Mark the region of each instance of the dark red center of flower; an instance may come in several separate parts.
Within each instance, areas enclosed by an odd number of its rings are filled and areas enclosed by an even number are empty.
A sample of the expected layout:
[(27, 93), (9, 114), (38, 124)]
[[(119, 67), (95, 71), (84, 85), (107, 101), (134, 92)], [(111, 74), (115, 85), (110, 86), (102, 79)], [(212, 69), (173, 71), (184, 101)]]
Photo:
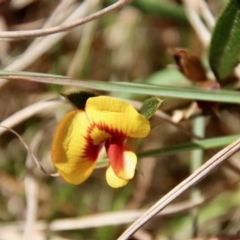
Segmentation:
[(80, 157), (86, 158), (90, 161), (96, 161), (96, 160), (104, 142), (98, 145), (93, 144), (93, 139), (92, 141), (91, 135), (92, 131), (96, 128), (107, 133), (112, 136), (112, 137), (106, 140), (106, 144), (105, 145), (107, 153), (110, 159), (110, 162), (113, 158), (121, 159), (123, 158), (123, 154), (124, 144), (123, 146), (124, 141), (127, 136), (121, 131), (116, 128), (111, 127), (107, 125), (104, 123), (100, 123), (96, 124), (94, 123), (88, 128), (87, 133), (85, 137), (86, 143), (84, 148), (83, 155)]

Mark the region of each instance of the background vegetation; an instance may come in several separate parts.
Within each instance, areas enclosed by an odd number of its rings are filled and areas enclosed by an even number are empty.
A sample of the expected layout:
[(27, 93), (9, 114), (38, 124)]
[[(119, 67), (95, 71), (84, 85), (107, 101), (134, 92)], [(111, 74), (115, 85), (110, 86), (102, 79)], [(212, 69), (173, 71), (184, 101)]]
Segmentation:
[[(127, 99), (139, 110), (145, 99), (155, 96), (164, 100), (159, 109), (151, 119), (152, 130), (150, 135), (140, 143), (138, 148), (139, 160), (136, 176), (125, 188), (113, 189), (106, 184), (104, 168), (97, 169), (87, 181), (78, 186), (69, 185), (61, 179), (44, 175), (35, 164), (19, 139), (5, 128), (0, 128), (0, 239), (6, 240), (29, 239), (117, 239), (127, 227), (155, 203), (198, 168), (221, 148), (238, 139), (240, 133), (239, 88), (239, 70), (235, 67), (238, 61), (240, 48), (239, 33), (239, 7), (234, 5), (224, 12), (216, 25), (216, 18), (228, 1), (172, 0), (133, 0), (132, 2), (99, 18), (64, 32), (37, 38), (20, 39), (21, 35), (5, 38), (4, 32), (0, 32), (0, 62), (1, 66), (0, 99), (0, 120), (2, 125), (12, 128), (19, 133), (35, 154), (47, 172), (55, 172), (51, 159), (51, 144), (54, 132), (58, 122), (72, 107), (61, 99), (60, 94), (78, 90), (90, 90), (100, 94)], [(240, 239), (240, 223), (239, 152), (193, 188), (189, 188), (132, 236), (132, 239), (151, 240), (219, 239), (223, 240)], [(76, 20), (105, 8), (116, 1), (111, 0), (61, 1), (44, 1), (38, 0), (14, 1), (2, 0), (0, 4), (0, 30), (8, 32), (47, 28)], [(217, 80), (223, 90), (211, 91), (212, 85), (204, 84), (205, 80)], [(196, 80), (201, 71), (195, 61), (202, 62), (206, 73), (206, 79)], [(208, 103), (202, 108), (197, 107), (196, 100), (204, 100), (218, 102), (216, 107)], [(180, 63), (176, 64), (173, 55), (179, 53), (179, 49), (185, 49), (188, 55), (180, 56)], [(188, 74), (194, 68), (193, 74)]]

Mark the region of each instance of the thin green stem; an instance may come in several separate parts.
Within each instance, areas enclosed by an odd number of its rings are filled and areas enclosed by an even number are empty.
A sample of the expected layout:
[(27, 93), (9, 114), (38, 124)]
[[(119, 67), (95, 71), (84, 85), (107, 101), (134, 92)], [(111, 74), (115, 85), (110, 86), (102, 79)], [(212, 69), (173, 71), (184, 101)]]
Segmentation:
[[(202, 149), (196, 149), (191, 152), (190, 172), (192, 173), (194, 172), (202, 165), (203, 159), (204, 150)], [(205, 117), (203, 116), (199, 116), (195, 118), (194, 117), (192, 124), (192, 132), (196, 135), (202, 137), (206, 136), (205, 135)], [(197, 237), (198, 227), (198, 210), (197, 208), (191, 210), (192, 224), (192, 236), (193, 238)], [(196, 186), (195, 185), (192, 189), (191, 194), (191, 200), (194, 202), (198, 201), (201, 195), (200, 189)], [(194, 138), (193, 142), (197, 141)]]

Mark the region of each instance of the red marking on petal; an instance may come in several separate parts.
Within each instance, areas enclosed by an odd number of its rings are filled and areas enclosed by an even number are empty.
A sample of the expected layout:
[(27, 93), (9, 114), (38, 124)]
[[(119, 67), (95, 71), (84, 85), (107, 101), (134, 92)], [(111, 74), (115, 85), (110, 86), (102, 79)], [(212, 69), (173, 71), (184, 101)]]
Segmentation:
[(114, 137), (106, 141), (105, 147), (106, 147), (107, 154), (110, 160), (110, 163), (116, 175), (118, 176), (120, 172), (122, 172), (124, 169), (124, 158), (123, 154), (125, 149), (124, 142), (125, 138), (123, 137)]
[(111, 136), (116, 137), (122, 137), (126, 138), (127, 136), (127, 134), (120, 130), (115, 127), (110, 126), (104, 123), (100, 122), (101, 123), (95, 123), (95, 126), (97, 126), (97, 128), (106, 132), (110, 134)]
[(86, 158), (91, 161), (96, 161), (99, 153), (101, 149), (102, 145), (103, 144), (98, 145), (94, 145), (92, 141), (91, 135), (90, 135), (94, 128), (95, 127), (94, 124), (90, 124), (92, 125), (87, 129), (87, 135), (85, 136), (84, 137), (86, 141), (86, 144), (83, 150), (83, 154), (82, 157)]
[(84, 148), (82, 157), (86, 158), (90, 161), (96, 161), (98, 157), (98, 155), (102, 146), (103, 145), (96, 145), (92, 144), (92, 141), (90, 137), (88, 135), (86, 138), (86, 146)]
[(98, 128), (100, 130), (105, 130), (103, 131), (108, 132), (103, 128), (101, 128), (96, 125), (94, 123), (90, 125), (87, 130), (86, 136), (84, 136), (85, 140), (86, 140), (85, 147), (84, 146), (82, 157), (86, 158), (90, 161), (96, 161), (97, 158), (103, 144), (103, 141), (101, 144), (97, 145), (93, 144), (93, 140), (91, 136), (92, 131), (96, 128)]

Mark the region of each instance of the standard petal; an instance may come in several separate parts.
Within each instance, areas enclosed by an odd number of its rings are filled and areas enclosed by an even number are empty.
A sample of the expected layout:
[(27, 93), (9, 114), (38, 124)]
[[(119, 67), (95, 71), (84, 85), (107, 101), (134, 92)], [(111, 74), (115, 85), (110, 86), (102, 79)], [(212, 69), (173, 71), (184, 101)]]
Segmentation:
[(89, 130), (92, 127), (86, 116), (85, 112), (81, 110), (76, 110), (67, 114), (62, 120), (58, 126), (54, 137), (52, 149), (52, 159), (53, 163), (57, 169), (62, 178), (69, 183), (74, 184), (79, 184), (88, 178), (94, 168), (98, 155), (101, 145), (94, 145), (89, 135)]
[(146, 117), (138, 113), (134, 107), (130, 104), (122, 100), (116, 99), (111, 97), (103, 96), (99, 96), (97, 97), (93, 97), (88, 99), (86, 105), (85, 110), (90, 122), (96, 125), (98, 128), (107, 132), (113, 136), (120, 136), (136, 138), (141, 138), (145, 137), (149, 134), (150, 130), (150, 126), (149, 122)]
[(133, 178), (135, 173), (135, 170), (137, 162), (137, 158), (134, 152), (131, 151), (127, 149), (124, 145), (124, 139), (122, 138), (113, 137), (107, 141), (105, 145), (108, 157), (109, 157), (111, 167), (112, 167), (115, 174), (116, 175), (120, 178), (128, 180)]
[(125, 186), (128, 182), (128, 180), (122, 179), (116, 176), (111, 166), (109, 166), (106, 171), (106, 180), (108, 184), (109, 185), (114, 188), (117, 188)]

